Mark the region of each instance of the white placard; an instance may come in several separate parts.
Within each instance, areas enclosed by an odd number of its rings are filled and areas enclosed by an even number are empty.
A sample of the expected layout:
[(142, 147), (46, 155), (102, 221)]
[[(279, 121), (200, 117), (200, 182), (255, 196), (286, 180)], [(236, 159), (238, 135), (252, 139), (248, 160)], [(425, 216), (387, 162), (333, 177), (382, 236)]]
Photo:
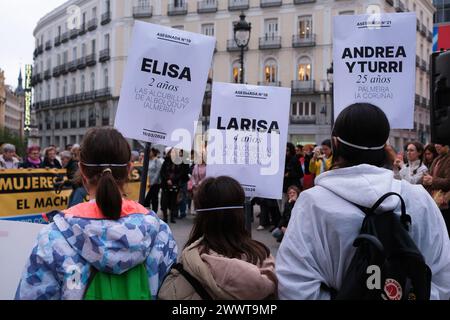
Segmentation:
[(233, 177), (240, 182), (245, 191), (247, 197), (261, 197), (281, 200), (283, 183), (291, 92), (290, 88), (245, 85), (214, 82), (212, 90), (212, 100), (210, 122), (210, 128), (208, 132), (207, 163), (206, 172), (207, 176), (216, 176), (225, 175)]
[[(205, 91), (207, 78), (211, 63), (215, 45), (215, 38), (153, 24), (136, 21), (133, 32), (131, 48), (130, 48), (115, 121), (115, 127), (126, 137), (153, 143), (190, 149), (194, 130), (194, 122), (198, 120)], [(187, 141), (173, 141), (172, 136), (188, 135)]]
[(0, 221), (0, 300), (10, 300), (14, 299), (15, 293), (17, 288), (23, 271), (25, 267), (26, 263), (37, 240), (37, 236), (40, 231), (45, 225), (41, 224), (10, 221)]
[(334, 86), (334, 97), (335, 119), (346, 106), (356, 102), (368, 102), (380, 107), (386, 114), (392, 128), (398, 128), (409, 129), (413, 128), (414, 114), (416, 42), (416, 13), (390, 13), (388, 14), (360, 15), (340, 15), (334, 17), (333, 56)]

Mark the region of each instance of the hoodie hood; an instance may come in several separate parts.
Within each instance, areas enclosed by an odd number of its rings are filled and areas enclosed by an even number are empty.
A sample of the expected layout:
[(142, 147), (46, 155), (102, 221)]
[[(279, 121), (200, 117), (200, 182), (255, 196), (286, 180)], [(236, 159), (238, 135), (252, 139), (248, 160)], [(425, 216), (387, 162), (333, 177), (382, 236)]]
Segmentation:
[(94, 215), (98, 209), (95, 202), (86, 203), (75, 207), (81, 209), (79, 213), (81, 217), (76, 215), (75, 211), (57, 214), (54, 218), (55, 225), (72, 248), (89, 263), (99, 271), (116, 274), (120, 274), (145, 261), (151, 250), (159, 229), (158, 223), (158, 219), (148, 219), (154, 213), (147, 214), (141, 211), (148, 211), (139, 205), (130, 208), (130, 202), (124, 201), (121, 218), (117, 220), (100, 219), (86, 217), (90, 215)]
[[(365, 164), (356, 166), (331, 170), (321, 174), (315, 180), (315, 184), (325, 188), (348, 201), (367, 208), (371, 208), (380, 197), (389, 192), (395, 192), (400, 193), (401, 186), (401, 182), (395, 179), (392, 171), (387, 169)], [(398, 206), (400, 201), (398, 197), (388, 197), (380, 206), (379, 210), (383, 211), (392, 210)]]
[(258, 300), (276, 296), (277, 288), (277, 282), (275, 272), (275, 260), (271, 255), (259, 266), (255, 265), (244, 260), (233, 258), (228, 258), (211, 251), (207, 254), (199, 254), (201, 238), (192, 244), (183, 251), (181, 260), (186, 271), (199, 280), (212, 296), (216, 299), (221, 299), (228, 300), (232, 299), (245, 300)]

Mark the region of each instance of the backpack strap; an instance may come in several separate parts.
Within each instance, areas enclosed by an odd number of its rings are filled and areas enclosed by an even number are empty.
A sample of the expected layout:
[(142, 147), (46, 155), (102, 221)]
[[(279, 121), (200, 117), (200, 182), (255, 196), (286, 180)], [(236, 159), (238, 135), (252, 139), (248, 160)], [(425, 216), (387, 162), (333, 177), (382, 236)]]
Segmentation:
[(401, 195), (395, 192), (389, 192), (385, 194), (379, 199), (377, 201), (372, 207), (370, 210), (371, 212), (375, 212), (375, 211), (382, 203), (385, 199), (391, 196), (397, 196), (400, 198), (401, 204), (401, 215), (400, 220), (408, 232), (411, 224), (411, 218), (406, 212), (406, 206), (404, 200), (401, 196)]
[(177, 263), (172, 266), (172, 268), (173, 268), (179, 272), (190, 284), (203, 300), (214, 300), (211, 296), (204, 288), (198, 280), (186, 271), (181, 263)]

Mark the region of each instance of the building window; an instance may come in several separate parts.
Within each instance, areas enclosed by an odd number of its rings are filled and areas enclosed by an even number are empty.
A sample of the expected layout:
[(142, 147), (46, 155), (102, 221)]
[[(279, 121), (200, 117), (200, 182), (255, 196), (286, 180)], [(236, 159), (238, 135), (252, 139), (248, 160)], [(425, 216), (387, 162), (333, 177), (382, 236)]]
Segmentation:
[(97, 124), (96, 123), (95, 111), (93, 107), (89, 108), (89, 114), (88, 123), (89, 127), (93, 127)]
[(292, 105), (291, 114), (292, 116), (307, 117), (312, 117), (316, 115), (316, 107), (315, 102), (308, 101), (306, 102), (294, 102)]
[(81, 81), (80, 92), (83, 93), (85, 92), (85, 76), (84, 73), (81, 77)]
[(110, 36), (109, 34), (105, 34), (104, 39), (104, 49), (109, 49), (110, 47)]
[(73, 59), (72, 58), (73, 61), (77, 59), (77, 47), (75, 47), (74, 46), (72, 55)]
[(96, 40), (94, 39), (93, 38), (91, 42), (92, 48), (92, 54), (95, 54), (96, 50)]
[(62, 96), (65, 97), (67, 96), (67, 80), (64, 80), (64, 82)]
[(109, 124), (109, 111), (108, 107), (104, 107), (103, 109), (102, 107), (102, 126), (108, 126)]
[(205, 35), (214, 37), (214, 24), (203, 24), (201, 27), (201, 33)]
[(92, 18), (97, 18), (97, 9), (95, 6), (92, 10)]
[(277, 36), (278, 36), (278, 19), (267, 19), (264, 21), (265, 31), (265, 38), (273, 38)]
[(81, 109), (79, 113), (80, 120), (79, 123), (80, 128), (82, 128), (86, 126), (86, 113), (84, 109)]
[(173, 0), (174, 6), (175, 7), (183, 7), (185, 0)]
[(76, 125), (77, 119), (76, 111), (74, 110), (71, 111), (70, 124), (71, 128), (76, 128), (77, 124)]
[(232, 81), (235, 83), (240, 83), (240, 76), (241, 78), (240, 69), (240, 63), (239, 61), (235, 61), (232, 65)]
[(83, 43), (82, 45), (81, 52), (81, 56), (84, 57), (86, 56), (86, 44)]
[(301, 58), (299, 61), (297, 69), (297, 80), (302, 81), (309, 81), (311, 78), (311, 63), (309, 59), (310, 58)]
[(264, 67), (264, 82), (269, 83), (273, 83), (277, 81), (277, 64), (275, 60), (273, 59), (269, 59), (265, 62)]
[(74, 78), (72, 78), (71, 94), (71, 95), (75, 95), (76, 93), (76, 79)]
[(95, 89), (95, 74), (93, 73), (91, 73), (91, 91), (94, 91)]
[(301, 38), (311, 38), (312, 36), (312, 16), (301, 16), (303, 17), (299, 17), (298, 24), (298, 34), (300, 37)]
[(67, 112), (63, 112), (63, 117), (62, 115), (63, 119), (62, 128), (65, 129), (69, 128), (68, 127), (68, 114)]
[(108, 69), (105, 69), (104, 72), (104, 88), (108, 88), (109, 82)]
[(55, 129), (60, 129), (61, 127), (61, 115), (59, 112), (55, 114)]

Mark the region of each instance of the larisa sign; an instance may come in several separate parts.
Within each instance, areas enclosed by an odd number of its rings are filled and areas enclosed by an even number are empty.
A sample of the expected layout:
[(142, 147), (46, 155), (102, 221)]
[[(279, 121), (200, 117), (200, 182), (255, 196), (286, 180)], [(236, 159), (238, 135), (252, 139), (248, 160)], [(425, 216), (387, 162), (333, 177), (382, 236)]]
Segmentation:
[(210, 128), (208, 132), (207, 161), (207, 176), (229, 175), (240, 182), (247, 196), (281, 199), (282, 193), (289, 110), (291, 88), (269, 87), (222, 83), (214, 82), (212, 92), (212, 101), (210, 121)]
[(413, 127), (415, 82), (416, 36), (416, 15), (412, 13), (397, 13), (393, 14), (359, 15), (342, 15), (334, 17), (333, 61), (334, 65), (334, 95), (335, 117), (347, 106), (356, 102), (369, 102), (379, 107), (386, 113), (392, 128), (400, 128), (409, 129)]
[(198, 118), (205, 90), (207, 77), (210, 67), (215, 44), (214, 38), (167, 27), (136, 21), (133, 33), (124, 80), (122, 86), (115, 124), (116, 128), (129, 138), (171, 146), (177, 146), (190, 150), (191, 145), (181, 145), (185, 143), (190, 144), (191, 138), (183, 141), (173, 141), (172, 136), (176, 130), (176, 136), (193, 136), (194, 128), (194, 123)]

